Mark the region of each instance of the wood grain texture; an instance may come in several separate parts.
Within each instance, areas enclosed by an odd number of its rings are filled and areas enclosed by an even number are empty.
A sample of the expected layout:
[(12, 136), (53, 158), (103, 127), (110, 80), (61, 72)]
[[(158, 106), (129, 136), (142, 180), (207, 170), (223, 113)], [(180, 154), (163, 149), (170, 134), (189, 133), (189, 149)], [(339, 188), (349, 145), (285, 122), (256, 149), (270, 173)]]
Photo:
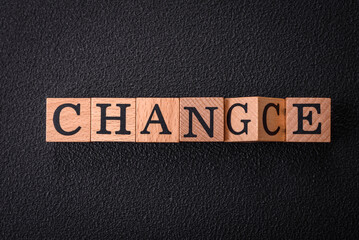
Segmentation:
[[(221, 97), (205, 97), (201, 98), (180, 98), (180, 142), (220, 142), (224, 141), (224, 99)], [(206, 109), (206, 107), (218, 107), (213, 112), (213, 137), (210, 137), (195, 115), (192, 116), (193, 122), (192, 120), (193, 133), (197, 137), (185, 137), (189, 132), (189, 111), (184, 108), (186, 107), (195, 107), (198, 112), (201, 116), (206, 124), (210, 127), (210, 110)]]
[[(273, 141), (284, 142), (286, 137), (285, 132), (285, 99), (280, 98), (276, 98), (258, 97), (258, 141)], [(273, 132), (278, 129), (280, 131), (274, 135), (269, 135), (265, 130), (264, 121), (263, 116), (265, 107), (269, 104), (273, 104), (278, 106), (278, 111), (273, 107), (269, 107), (267, 113), (266, 117), (267, 125), (268, 130)]]
[[(258, 141), (258, 97), (241, 97), (237, 98), (224, 98), (225, 104), (225, 122), (224, 124), (225, 128), (224, 130), (225, 142), (231, 142), (254, 141)], [(230, 124), (232, 128), (232, 131), (241, 132), (245, 128), (245, 124), (247, 124), (247, 133), (235, 134), (230, 131), (228, 124), (228, 112), (232, 107), (230, 118)], [(241, 104), (246, 107), (247, 111), (242, 107), (236, 104)], [(250, 120), (250, 122), (246, 123), (241, 122), (242, 120), (247, 121), (245, 120)]]
[[(136, 142), (172, 142), (179, 143), (179, 98), (136, 98)], [(162, 125), (157, 123), (153, 123), (149, 124), (147, 129), (150, 134), (145, 134), (141, 133), (145, 128), (147, 123), (150, 119), (151, 114), (154, 110), (156, 103), (159, 108), (170, 134), (161, 134), (163, 131)], [(159, 120), (159, 117), (156, 112), (152, 115), (152, 120)]]
[[(46, 109), (46, 142), (90, 142), (90, 130), (91, 126), (90, 122), (91, 112), (91, 98), (47, 98)], [(64, 135), (59, 133), (55, 128), (53, 119), (54, 113), (59, 106), (65, 104), (80, 105), (80, 115), (78, 115), (74, 109), (70, 107), (63, 108), (60, 114), (59, 120), (62, 129), (69, 132), (81, 127), (81, 128), (76, 134), (72, 135)]]
[[(135, 142), (135, 138), (136, 134), (135, 132), (136, 110), (136, 98), (91, 98), (91, 141), (131, 142)], [(121, 120), (106, 120), (106, 130), (112, 133), (108, 134), (101, 134), (97, 132), (101, 130), (101, 107), (96, 104), (110, 104), (112, 105), (106, 108), (106, 117), (121, 117), (121, 108), (115, 104), (129, 104), (130, 106), (126, 107), (126, 125), (125, 130), (129, 131), (129, 134), (119, 134), (115, 132), (120, 130)]]
[[(286, 141), (289, 142), (331, 142), (331, 98), (286, 98)], [(298, 107), (293, 106), (293, 104), (320, 104), (320, 113), (313, 107), (303, 107), (303, 116), (305, 117), (311, 114), (312, 123), (304, 119), (302, 122), (304, 131), (315, 131), (319, 126), (321, 124), (320, 134), (307, 133), (301, 134), (295, 132), (299, 129), (298, 122)]]

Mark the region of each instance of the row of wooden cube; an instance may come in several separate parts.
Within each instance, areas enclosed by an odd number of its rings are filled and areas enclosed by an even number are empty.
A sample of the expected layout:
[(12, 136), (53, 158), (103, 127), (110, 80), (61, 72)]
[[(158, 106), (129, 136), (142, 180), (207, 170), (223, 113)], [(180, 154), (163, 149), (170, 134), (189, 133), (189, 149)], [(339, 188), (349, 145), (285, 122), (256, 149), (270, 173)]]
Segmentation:
[(135, 142), (247, 142), (261, 141), (298, 142), (330, 142), (330, 126), (331, 102), (330, 98), (277, 98), (255, 97), (223, 98), (218, 97), (206, 98), (47, 98), (46, 142), (79, 142), (102, 141)]

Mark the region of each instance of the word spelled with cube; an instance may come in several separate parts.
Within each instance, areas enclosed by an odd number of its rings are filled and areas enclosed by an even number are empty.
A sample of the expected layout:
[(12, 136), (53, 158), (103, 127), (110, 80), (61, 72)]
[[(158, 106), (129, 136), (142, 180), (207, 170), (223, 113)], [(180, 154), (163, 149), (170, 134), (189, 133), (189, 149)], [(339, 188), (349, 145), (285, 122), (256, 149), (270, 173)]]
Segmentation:
[(159, 142), (168, 143), (191, 142), (330, 142), (331, 136), (331, 98), (283, 98), (249, 97), (228, 98), (216, 97), (198, 97), (189, 98), (47, 98), (46, 113), (46, 142)]

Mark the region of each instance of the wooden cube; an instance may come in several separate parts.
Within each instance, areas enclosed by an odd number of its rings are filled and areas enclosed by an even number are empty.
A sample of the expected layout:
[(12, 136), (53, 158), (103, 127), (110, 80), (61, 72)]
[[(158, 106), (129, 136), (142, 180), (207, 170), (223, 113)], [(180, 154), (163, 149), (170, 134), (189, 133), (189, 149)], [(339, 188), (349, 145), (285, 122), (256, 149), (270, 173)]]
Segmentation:
[(286, 142), (330, 142), (331, 138), (331, 98), (286, 98)]
[(225, 142), (241, 142), (264, 141), (285, 141), (285, 100), (278, 98), (254, 97), (242, 97), (238, 98), (225, 98)]
[(136, 142), (179, 142), (179, 98), (136, 98)]
[(135, 130), (136, 108), (136, 98), (91, 98), (91, 141), (131, 142), (135, 142), (135, 137), (136, 135)]
[(90, 122), (91, 114), (91, 98), (47, 98), (46, 111), (46, 142), (90, 142), (90, 137), (91, 135), (90, 130), (91, 126)]
[(240, 97), (238, 98), (225, 98), (225, 142), (243, 142), (258, 141), (258, 97)]
[(216, 97), (212, 98), (180, 98), (180, 142), (219, 142), (224, 141), (224, 99), (221, 97)]

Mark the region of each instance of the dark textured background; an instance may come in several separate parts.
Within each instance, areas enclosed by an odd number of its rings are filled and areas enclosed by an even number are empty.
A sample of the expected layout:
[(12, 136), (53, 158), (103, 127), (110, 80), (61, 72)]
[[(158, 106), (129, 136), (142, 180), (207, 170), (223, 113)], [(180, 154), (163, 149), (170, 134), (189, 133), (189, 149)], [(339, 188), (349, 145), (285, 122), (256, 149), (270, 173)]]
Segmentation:
[[(2, 0), (0, 4), (1, 95), (0, 214), (1, 239), (50, 238), (66, 239), (85, 238), (178, 238), (303, 239), (359, 239), (359, 213), (358, 66), (358, 1), (264, 1), (182, 3), (135, 1), (117, 3), (73, 1), (66, 3), (59, 1), (24, 1)], [(45, 101), (47, 97), (152, 97), (217, 96), (232, 97), (254, 95), (277, 97), (298, 96), (332, 97), (332, 144), (314, 143), (192, 143), (170, 144), (101, 143), (45, 143)]]

